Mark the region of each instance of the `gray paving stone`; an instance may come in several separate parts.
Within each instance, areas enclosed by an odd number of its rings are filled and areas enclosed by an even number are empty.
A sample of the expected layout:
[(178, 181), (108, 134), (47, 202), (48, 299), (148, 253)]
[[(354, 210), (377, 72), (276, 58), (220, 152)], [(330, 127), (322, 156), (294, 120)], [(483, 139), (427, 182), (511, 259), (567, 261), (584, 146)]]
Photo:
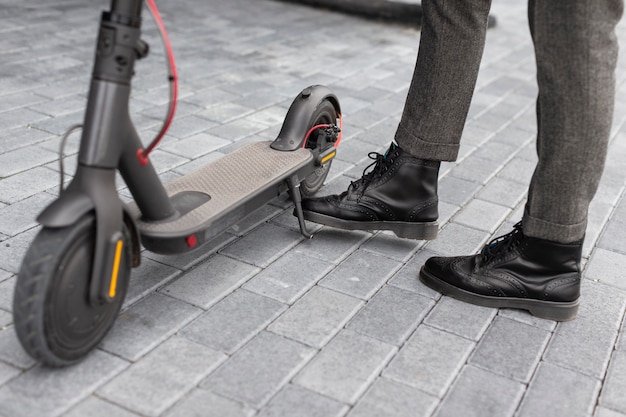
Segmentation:
[(539, 362), (551, 335), (550, 332), (509, 319), (497, 317), (485, 335), (481, 340), (468, 362), (473, 365), (504, 377), (525, 383), (529, 382), (535, 369)]
[(52, 161), (58, 158), (57, 154), (36, 146), (30, 146), (32, 147), (21, 148), (8, 152), (0, 154), (0, 177), (6, 177), (25, 171)]
[(59, 116), (84, 110), (87, 103), (86, 97), (81, 94), (77, 95), (69, 96), (50, 101), (51, 100), (38, 104), (29, 105), (29, 109), (45, 115), (54, 116)]
[(423, 245), (423, 241), (408, 239), (402, 239), (397, 237), (394, 233), (386, 231), (381, 231), (377, 233), (369, 240), (362, 245), (361, 249), (379, 254), (400, 261), (405, 261), (416, 252), (419, 247)]
[(402, 265), (398, 262), (376, 254), (358, 250), (351, 255), (321, 281), (319, 285), (356, 297), (363, 299), (369, 299)]
[(594, 415), (594, 417), (624, 417), (626, 414), (619, 413), (619, 412), (602, 407), (596, 407), (596, 411)]
[(484, 143), (488, 140), (494, 136), (494, 132), (490, 129), (486, 129), (475, 124), (471, 122), (467, 122), (465, 127), (463, 133), (462, 141), (469, 144), (476, 146)]
[(402, 345), (432, 307), (434, 303), (431, 299), (409, 291), (393, 286), (384, 286), (350, 322), (345, 328), (387, 343), (398, 346)]
[(54, 198), (48, 193), (42, 192), (31, 197), (0, 209), (0, 232), (8, 236), (13, 236), (37, 225), (36, 217)]
[(17, 368), (4, 363), (0, 362), (0, 385), (7, 383), (9, 381), (14, 378), (22, 372), (21, 370)]
[(474, 182), (461, 179), (453, 176), (447, 175), (439, 181), (438, 188), (438, 196), (440, 201), (454, 204), (458, 206), (463, 206), (472, 198), (481, 187), (481, 184)]
[(238, 141), (245, 137), (259, 133), (266, 128), (266, 125), (248, 120), (244, 119), (239, 119), (211, 128), (207, 132), (212, 135), (232, 141)]
[(44, 118), (29, 119), (29, 123), (32, 123), (32, 127), (41, 130), (45, 132), (59, 135), (63, 135), (68, 129), (70, 127), (76, 124), (82, 124), (84, 117), (84, 111), (79, 111), (77, 112), (52, 118), (42, 115)]
[(65, 414), (63, 414), (63, 417), (83, 417), (87, 416), (92, 417), (109, 417), (113, 416), (118, 417), (136, 417), (139, 415), (134, 413), (116, 405), (92, 395)]
[(87, 92), (89, 87), (88, 83), (78, 82), (74, 79), (66, 79), (51, 83), (51, 84), (38, 88), (36, 92), (39, 95), (52, 99), (59, 99), (70, 95)]
[(226, 103), (238, 98), (238, 96), (234, 94), (226, 92), (218, 88), (208, 89), (196, 92), (193, 96), (186, 98), (185, 101), (189, 102), (198, 106), (204, 107), (208, 108), (208, 107), (223, 103)]
[(278, 127), (279, 131), (282, 126), (287, 110), (281, 106), (275, 105), (276, 106), (271, 106), (256, 112), (243, 116), (243, 120), (268, 126)]
[(160, 344), (184, 325), (200, 314), (201, 310), (188, 304), (172, 298), (158, 294), (153, 294), (140, 301), (121, 313), (110, 331), (100, 344), (100, 348), (134, 362)]
[(172, 136), (182, 139), (202, 132), (208, 132), (216, 126), (216, 124), (206, 119), (204, 119), (195, 115), (190, 115), (180, 118), (176, 118), (168, 132)]
[(459, 301), (449, 297), (443, 297), (430, 312), (424, 321), (427, 325), (476, 341), (480, 339), (496, 314), (497, 310), (492, 308), (482, 307)]
[(626, 270), (626, 254), (622, 254), (599, 248), (596, 249), (587, 265), (584, 276), (589, 279), (626, 290), (626, 283), (623, 277), (623, 271)]
[(510, 208), (478, 199), (474, 199), (461, 209), (459, 213), (454, 218), (454, 222), (491, 233), (495, 232), (499, 226), (511, 212)]
[(43, 167), (36, 167), (0, 180), (0, 201), (8, 204), (12, 204), (43, 191), (58, 185), (59, 181), (59, 177), (52, 171)]
[(377, 417), (381, 416), (392, 417), (426, 417), (431, 415), (435, 408), (438, 402), (437, 398), (431, 396), (421, 391), (403, 384), (383, 378), (377, 378), (370, 388), (354, 407), (348, 415), (348, 417)]
[(218, 105), (211, 106), (199, 112), (198, 115), (211, 121), (222, 123), (229, 122), (238, 118), (247, 116), (254, 112), (254, 109), (248, 106), (231, 103), (222, 103)]
[(275, 262), (248, 281), (243, 287), (248, 290), (277, 300), (287, 304), (292, 304), (314, 285), (322, 277), (334, 266), (327, 262), (311, 257), (304, 253), (296, 253), (292, 250), (280, 258)]
[(143, 415), (156, 416), (163, 412), (189, 391), (222, 362), (227, 359), (225, 355), (183, 338), (174, 337), (161, 345), (141, 360), (131, 366), (109, 383), (97, 390), (97, 395)]
[(545, 361), (597, 378), (603, 378), (623, 315), (626, 301), (626, 294), (601, 284), (583, 280), (581, 302), (577, 318), (569, 322), (559, 323), (544, 355)]
[(476, 253), (481, 249), (491, 235), (484, 231), (480, 231), (466, 226), (454, 223), (450, 223), (440, 231), (437, 240), (431, 241), (425, 246), (426, 249), (437, 254), (437, 256), (449, 256), (470, 255)]
[(626, 350), (626, 320), (623, 320), (619, 335), (618, 341), (615, 348), (618, 350)]
[(440, 293), (431, 289), (423, 284), (419, 279), (419, 272), (426, 260), (433, 256), (437, 256), (436, 254), (427, 250), (419, 250), (388, 282), (388, 284), (400, 288), (417, 293), (426, 297), (437, 300), (442, 297)]
[(162, 148), (165, 151), (192, 159), (216, 150), (227, 145), (231, 142), (205, 133), (198, 133)]
[(398, 354), (381, 374), (385, 377), (412, 386), (437, 397), (442, 397), (461, 369), (467, 358), (475, 346), (475, 343), (464, 338), (423, 325), (421, 325), (402, 348)]
[(222, 254), (226, 255), (257, 266), (266, 267), (283, 254), (301, 241), (303, 238), (299, 233), (270, 224), (264, 224), (254, 230), (249, 234), (221, 251)]
[(281, 417), (291, 415), (301, 417), (339, 417), (344, 415), (348, 409), (347, 405), (338, 401), (329, 398), (295, 385), (289, 384), (280, 391), (261, 411), (258, 415), (260, 417)]
[(498, 316), (499, 316), (514, 320), (533, 326), (552, 332), (556, 329), (557, 322), (550, 320), (536, 317), (524, 310), (510, 309), (500, 309), (498, 312)]
[(244, 290), (238, 290), (215, 305), (208, 311), (180, 331), (181, 335), (189, 339), (228, 354), (232, 354), (265, 327), (288, 307), (284, 304)]
[(294, 383), (327, 396), (349, 404), (354, 404), (397, 351), (397, 347), (358, 334), (348, 330), (344, 330), (338, 335), (320, 352), (294, 380)]
[(139, 267), (132, 270), (131, 277), (123, 308), (129, 306), (171, 280), (180, 274), (180, 270), (158, 263), (144, 257)]
[(528, 184), (532, 176), (536, 164), (521, 158), (515, 158), (506, 165), (498, 175), (500, 177), (511, 181), (515, 181), (519, 182), (523, 184)]
[(458, 416), (479, 417), (502, 417), (513, 416), (525, 389), (525, 385), (500, 376), (496, 376), (484, 370), (469, 366), (465, 366), (447, 395), (441, 403), (434, 417), (454, 417)]
[(31, 92), (21, 92), (19, 93), (15, 93), (2, 96), (2, 102), (0, 105), (0, 112), (6, 112), (4, 111), (14, 110), (30, 106), (36, 105), (43, 102), (48, 101), (48, 99), (44, 97), (38, 95)]
[(497, 173), (501, 165), (501, 162), (497, 162), (482, 158), (470, 157), (464, 160), (452, 170), (451, 175), (464, 180), (484, 185)]
[(528, 187), (524, 184), (508, 180), (500, 177), (493, 178), (477, 195), (477, 198), (510, 208), (515, 208), (525, 196)]
[(18, 339), (13, 326), (0, 330), (0, 360), (4, 361), (9, 364), (22, 369), (27, 369), (36, 364), (36, 361), (30, 357), (22, 347)]
[(368, 153), (372, 145), (355, 137), (356, 138), (343, 138), (340, 146), (337, 150), (337, 159), (343, 160), (356, 165), (365, 162), (365, 166), (370, 165), (373, 161), (368, 158)]
[(0, 308), (10, 312), (12, 311), (13, 296), (15, 285), (17, 278), (13, 276), (3, 281), (0, 281)]
[(626, 413), (626, 398), (623, 393), (626, 392), (626, 351), (620, 350), (613, 353), (606, 377), (603, 385), (602, 392), (600, 397), (599, 404), (605, 407), (622, 413)]
[[(501, 163), (505, 163), (512, 158), (518, 150), (518, 148), (505, 143), (493, 141), (489, 141), (475, 151), (475, 156), (478, 157)], [(494, 112), (503, 107), (501, 102), (494, 107)]]
[(583, 244), (583, 249), (582, 258), (590, 258), (591, 254), (596, 248), (596, 244), (600, 236), (604, 229), (608, 219), (613, 211), (614, 206), (608, 203), (605, 203), (600, 200), (593, 199), (590, 205), (588, 211), (587, 227), (585, 235), (585, 240)]
[(74, 366), (60, 369), (36, 367), (22, 374), (0, 388), (0, 413), (16, 417), (49, 416), (57, 415), (65, 411), (79, 402), (99, 386), (121, 372), (128, 365), (126, 361), (98, 350), (91, 352), (82, 362)]
[(243, 402), (254, 408), (260, 408), (270, 400), (310, 359), (315, 353), (314, 349), (296, 342), (268, 332), (262, 332), (240, 350), (223, 365), (201, 383), (201, 387), (212, 391), (220, 395)]
[(165, 417), (176, 417), (180, 416), (189, 417), (251, 417), (257, 411), (244, 404), (216, 395), (208, 391), (201, 389), (194, 389), (191, 393), (177, 403), (164, 414)]
[(315, 286), (280, 317), (269, 326), (268, 330), (303, 343), (313, 347), (320, 348), (326, 344), (336, 334), (341, 330), (344, 325), (362, 306), (363, 302), (356, 298), (324, 288)]
[(39, 228), (33, 228), (6, 240), (0, 244), (0, 267), (6, 271), (12, 272), (16, 274), (19, 272), (24, 256), (35, 236), (39, 232)]
[(259, 269), (250, 265), (218, 254), (188, 272), (180, 278), (159, 290), (161, 292), (206, 309), (217, 302), (242, 284), (259, 271)]
[(540, 415), (559, 417), (566, 417), (589, 416), (593, 411), (601, 385), (598, 380), (542, 361), (519, 408), (518, 417), (534, 417)]
[(0, 330), (4, 329), (13, 322), (13, 318), (12, 313), (0, 309)]
[(18, 109), (0, 113), (0, 124), (7, 129), (15, 128), (33, 123), (40, 122), (50, 118), (47, 115), (27, 109)]
[(305, 240), (292, 250), (296, 253), (301, 253), (326, 261), (337, 264), (343, 260), (350, 254), (356, 250), (364, 240), (370, 238), (371, 234), (365, 232), (355, 231), (346, 231), (325, 227), (315, 234), (313, 239)]

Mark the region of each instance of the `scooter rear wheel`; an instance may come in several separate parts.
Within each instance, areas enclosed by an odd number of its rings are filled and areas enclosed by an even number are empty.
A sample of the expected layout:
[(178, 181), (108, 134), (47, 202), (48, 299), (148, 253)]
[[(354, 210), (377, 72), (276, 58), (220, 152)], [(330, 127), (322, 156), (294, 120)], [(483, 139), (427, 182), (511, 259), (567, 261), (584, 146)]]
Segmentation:
[(112, 302), (93, 305), (89, 302), (89, 284), (94, 257), (95, 237), (95, 218), (91, 213), (72, 225), (62, 228), (43, 228), (33, 241), (24, 259), (17, 280), (13, 308), (16, 333), (24, 349), (34, 358), (49, 366), (65, 366), (79, 361), (101, 341), (113, 324), (122, 305), (128, 287), (131, 265), (131, 254), (128, 231), (124, 230), (124, 248), (119, 268), (117, 294)]
[[(327, 176), (333, 160), (330, 160), (317, 168), (303, 180), (300, 186), (300, 190), (303, 196), (310, 196), (316, 193), (322, 186)], [(327, 99), (320, 102), (316, 109), (311, 116), (310, 122), (308, 128), (322, 124), (335, 124), (338, 117), (336, 109), (330, 100)], [(311, 135), (307, 143), (306, 147), (312, 149), (324, 146), (324, 144), (318, 143), (315, 135)], [(326, 148), (333, 146), (330, 143)]]

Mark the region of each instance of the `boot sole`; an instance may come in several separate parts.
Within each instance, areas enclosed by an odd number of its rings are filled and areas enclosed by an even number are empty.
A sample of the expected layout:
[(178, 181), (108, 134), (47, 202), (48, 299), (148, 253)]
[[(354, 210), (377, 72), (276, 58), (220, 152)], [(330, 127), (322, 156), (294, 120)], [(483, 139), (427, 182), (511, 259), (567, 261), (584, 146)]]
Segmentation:
[(398, 237), (403, 238), (421, 240), (432, 240), (436, 238), (438, 233), (438, 224), (436, 221), (430, 222), (406, 222), (384, 221), (360, 221), (346, 220), (308, 211), (303, 211), (304, 219), (317, 223), (342, 229), (349, 230), (389, 230), (395, 233)]
[(419, 275), (420, 281), (429, 287), (443, 294), (462, 301), (481, 306), (496, 308), (511, 308), (527, 310), (532, 315), (540, 318), (557, 321), (569, 321), (576, 317), (579, 306), (579, 299), (571, 302), (556, 302), (528, 299), (524, 299), (508, 297), (491, 297), (473, 293), (456, 287), (442, 280), (427, 271), (422, 267)]

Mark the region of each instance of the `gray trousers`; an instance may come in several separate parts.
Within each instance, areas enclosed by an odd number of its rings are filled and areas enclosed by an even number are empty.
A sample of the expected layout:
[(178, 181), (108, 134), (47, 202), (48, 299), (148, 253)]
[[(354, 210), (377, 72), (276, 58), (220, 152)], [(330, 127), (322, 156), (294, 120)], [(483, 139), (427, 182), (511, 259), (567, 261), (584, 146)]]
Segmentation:
[[(534, 45), (537, 67), (538, 96), (536, 105), (538, 163), (531, 181), (523, 221), (525, 235), (567, 243), (581, 240), (585, 233), (589, 204), (597, 189), (604, 166), (612, 121), (615, 93), (615, 70), (618, 48), (614, 29), (623, 12), (623, 0), (529, 0), (528, 9), (529, 24)], [(401, 147), (418, 158), (445, 161), (455, 160), (473, 92), (484, 47), (490, 0), (422, 0), (423, 18), (418, 59), (402, 117), (395, 139)]]

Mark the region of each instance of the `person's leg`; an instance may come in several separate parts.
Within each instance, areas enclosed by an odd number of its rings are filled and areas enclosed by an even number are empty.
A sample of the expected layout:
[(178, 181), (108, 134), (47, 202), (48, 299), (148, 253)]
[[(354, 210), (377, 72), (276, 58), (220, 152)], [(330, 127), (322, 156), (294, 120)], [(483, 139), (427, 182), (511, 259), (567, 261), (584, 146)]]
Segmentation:
[(428, 260), (420, 272), (420, 279), (427, 285), (447, 295), (475, 304), (493, 307), (508, 307), (525, 309), (540, 317), (557, 320), (573, 320), (578, 310), (581, 274), (580, 263), (589, 202), (595, 193), (603, 169), (612, 118), (614, 95), (614, 72), (616, 63), (617, 45), (614, 29), (623, 12), (623, 0), (529, 0), (529, 21), (536, 51), (539, 94), (537, 102), (538, 132), (537, 146), (539, 161), (531, 183), (525, 214), (512, 233), (492, 241), (479, 255), (448, 258), (436, 257)]
[(488, 17), (491, 1), (487, 0), (448, 1), (444, 0), (422, 1), (423, 18), (418, 56), (402, 117), (395, 136), (396, 141), (400, 147), (415, 157), (428, 160), (447, 161), (456, 160), (462, 133), (473, 94), (484, 48)]
[(525, 235), (565, 243), (582, 240), (586, 228), (588, 207), (597, 189), (604, 166), (613, 115), (615, 87), (615, 70), (618, 48), (614, 28), (622, 15), (623, 0), (531, 1), (529, 3), (529, 17), (536, 55), (539, 93), (537, 101), (537, 151), (539, 160), (531, 182), (523, 222)]
[(419, 52), (403, 115), (395, 137), (399, 147), (393, 143), (385, 155), (373, 154), (374, 167), (360, 179), (352, 183), (343, 194), (303, 200), (302, 205), (305, 219), (343, 229), (376, 230), (393, 230), (398, 236), (416, 239), (435, 239), (438, 229), (437, 188), (439, 161), (456, 159), (459, 143), (473, 92), (483, 51), (491, 0), (423, 0), (423, 14)]

